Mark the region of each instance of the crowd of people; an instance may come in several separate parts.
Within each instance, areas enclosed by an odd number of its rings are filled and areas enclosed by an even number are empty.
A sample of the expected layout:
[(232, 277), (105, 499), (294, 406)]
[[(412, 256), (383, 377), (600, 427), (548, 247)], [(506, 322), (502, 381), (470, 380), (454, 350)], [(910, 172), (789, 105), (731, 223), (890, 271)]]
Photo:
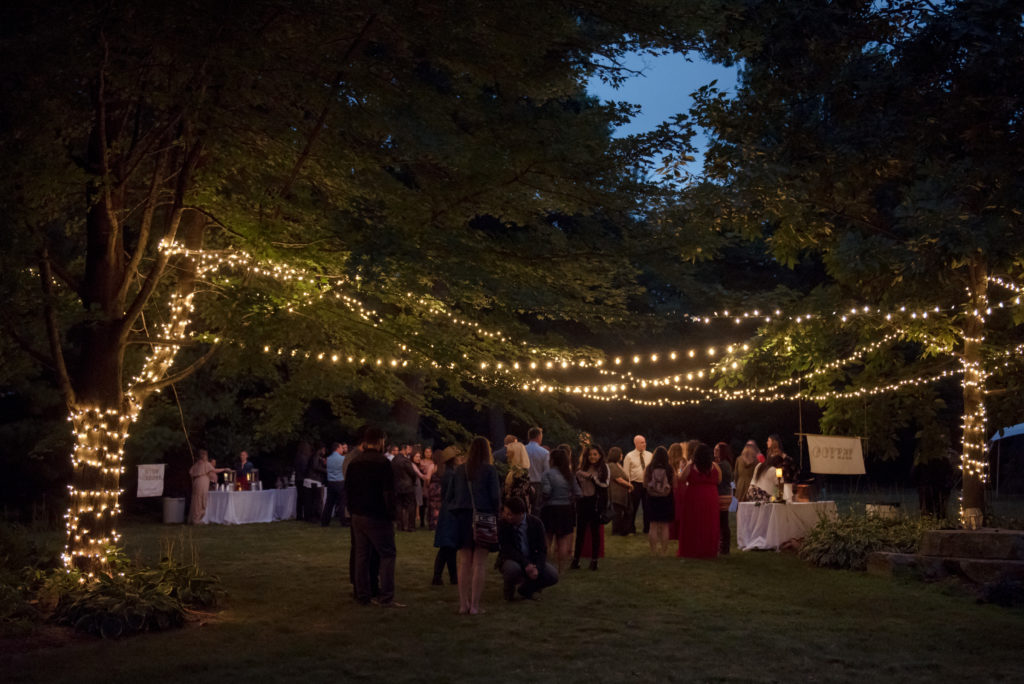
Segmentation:
[[(713, 558), (730, 550), (729, 511), (734, 501), (759, 501), (775, 493), (777, 467), (789, 482), (796, 481), (796, 466), (782, 450), (778, 435), (769, 436), (764, 454), (751, 439), (736, 458), (725, 441), (712, 447), (697, 440), (658, 446), (649, 452), (644, 435), (637, 435), (628, 454), (615, 445), (606, 452), (584, 432), (576, 448), (566, 444), (545, 448), (541, 428), (530, 428), (525, 444), (510, 434), (493, 454), (489, 440), (477, 436), (465, 449), (454, 445), (438, 451), (412, 444), (389, 445), (385, 433), (371, 426), (354, 450), (339, 442), (324, 457), (303, 446), (296, 457), (297, 517), (328, 525), (336, 517), (352, 531), (350, 571), (355, 601), (396, 608), (394, 577), (397, 532), (411, 532), (418, 527), (433, 530), (436, 552), (432, 584), (441, 585), (446, 571), (449, 583), (458, 585), (459, 614), (483, 613), (481, 601), (489, 566), (500, 571), (505, 599), (538, 599), (544, 589), (557, 583), (564, 572), (586, 566), (595, 572), (605, 554), (605, 528), (609, 522), (612, 535), (646, 534), (652, 555), (675, 555), (681, 558)], [(327, 488), (322, 510), (317, 513), (316, 496), (322, 480)]]

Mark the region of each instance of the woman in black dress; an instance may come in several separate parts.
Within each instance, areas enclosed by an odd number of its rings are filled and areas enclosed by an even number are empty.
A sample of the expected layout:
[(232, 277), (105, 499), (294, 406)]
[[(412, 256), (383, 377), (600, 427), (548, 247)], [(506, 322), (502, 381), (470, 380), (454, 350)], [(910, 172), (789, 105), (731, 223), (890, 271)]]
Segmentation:
[(667, 555), (670, 530), (675, 518), (675, 503), (673, 492), (675, 483), (673, 470), (668, 457), (668, 452), (662, 445), (654, 450), (651, 462), (646, 468), (644, 476), (645, 494), (647, 498), (648, 514), (650, 523), (649, 544), (653, 555)]

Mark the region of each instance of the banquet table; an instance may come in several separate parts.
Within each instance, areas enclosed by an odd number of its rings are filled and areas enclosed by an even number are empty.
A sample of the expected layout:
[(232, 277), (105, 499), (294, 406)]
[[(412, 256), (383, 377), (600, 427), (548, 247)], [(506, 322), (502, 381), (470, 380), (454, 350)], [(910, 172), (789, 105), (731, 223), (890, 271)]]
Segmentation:
[(212, 491), (208, 494), (207, 507), (203, 522), (219, 524), (241, 524), (270, 522), (295, 518), (296, 509), (296, 488), (290, 488), (252, 491)]
[(836, 505), (834, 501), (801, 503), (740, 503), (737, 512), (737, 542), (740, 550), (763, 549), (778, 549), (780, 545), (791, 539), (804, 537), (810, 529), (814, 527), (822, 516), (833, 518), (837, 515)]

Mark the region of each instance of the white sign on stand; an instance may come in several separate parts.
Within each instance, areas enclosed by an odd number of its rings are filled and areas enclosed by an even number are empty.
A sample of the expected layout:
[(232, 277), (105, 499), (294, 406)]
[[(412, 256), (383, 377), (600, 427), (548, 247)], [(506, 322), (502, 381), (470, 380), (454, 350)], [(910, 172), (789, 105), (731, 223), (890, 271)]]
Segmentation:
[(863, 454), (860, 437), (841, 437), (817, 435), (805, 435), (807, 439), (811, 471), (820, 474), (845, 474), (856, 475), (865, 473)]
[(147, 464), (138, 466), (138, 484), (137, 497), (140, 498), (161, 496), (163, 492), (165, 464)]

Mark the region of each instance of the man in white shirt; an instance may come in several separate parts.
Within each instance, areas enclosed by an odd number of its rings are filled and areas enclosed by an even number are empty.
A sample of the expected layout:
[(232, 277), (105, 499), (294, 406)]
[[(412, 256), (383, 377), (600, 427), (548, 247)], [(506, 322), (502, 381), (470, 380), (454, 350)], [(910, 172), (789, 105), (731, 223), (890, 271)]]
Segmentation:
[(634, 518), (632, 522), (630, 532), (636, 534), (635, 517), (637, 509), (642, 506), (643, 514), (643, 533), (647, 534), (649, 530), (649, 524), (647, 502), (644, 485), (644, 474), (646, 467), (650, 464), (653, 454), (646, 450), (646, 441), (644, 435), (636, 435), (633, 440), (635, 449), (626, 454), (623, 463), (623, 468), (629, 481), (633, 486), (633, 490), (629, 493), (634, 514)]
[(541, 479), (544, 473), (549, 469), (550, 455), (548, 450), (541, 446), (542, 436), (542, 429), (538, 427), (532, 427), (528, 432), (528, 441), (526, 448), (530, 463), (529, 472), (529, 477), (534, 490), (531, 510), (537, 510), (541, 493)]

